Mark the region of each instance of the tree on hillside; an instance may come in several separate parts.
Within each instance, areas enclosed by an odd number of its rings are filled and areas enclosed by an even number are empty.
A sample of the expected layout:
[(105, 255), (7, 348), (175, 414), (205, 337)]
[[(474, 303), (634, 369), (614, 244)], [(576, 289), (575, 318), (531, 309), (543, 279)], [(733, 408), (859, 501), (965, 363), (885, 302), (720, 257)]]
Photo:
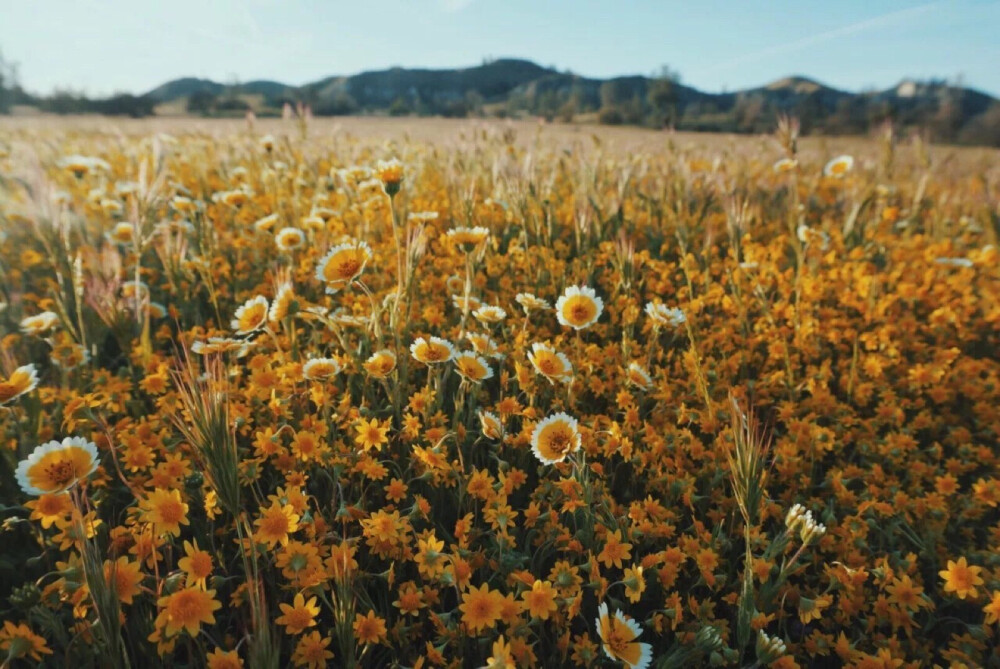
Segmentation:
[(647, 101), (654, 111), (653, 125), (660, 127), (671, 126), (675, 125), (677, 120), (677, 105), (679, 98), (679, 92), (680, 74), (665, 65), (653, 77), (647, 92)]

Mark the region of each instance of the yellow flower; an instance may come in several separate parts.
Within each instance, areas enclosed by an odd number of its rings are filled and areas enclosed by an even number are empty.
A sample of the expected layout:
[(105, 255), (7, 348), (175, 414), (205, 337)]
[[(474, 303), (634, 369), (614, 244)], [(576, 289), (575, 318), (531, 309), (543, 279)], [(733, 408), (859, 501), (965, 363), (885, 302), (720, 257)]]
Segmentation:
[(204, 591), (198, 588), (186, 588), (158, 600), (158, 606), (162, 609), (157, 618), (157, 628), (163, 628), (167, 637), (174, 636), (183, 629), (194, 638), (199, 632), (201, 624), (215, 624), (214, 611), (222, 607), (221, 603), (215, 599), (215, 590)]
[(284, 227), (275, 234), (275, 243), (279, 250), (285, 252), (296, 250), (304, 246), (306, 239), (305, 235), (300, 229), (289, 227)]
[(351, 241), (332, 247), (316, 266), (315, 278), (325, 284), (327, 293), (334, 294), (348, 285), (360, 276), (367, 264), (373, 257), (372, 250), (366, 242), (360, 241)]
[(36, 367), (32, 364), (28, 364), (17, 368), (6, 380), (0, 381), (0, 406), (5, 405), (18, 397), (35, 389), (38, 384), (38, 377)]
[(479, 589), (472, 587), (463, 595), (463, 602), (459, 607), (463, 614), (462, 621), (474, 634), (480, 630), (493, 627), (500, 618), (504, 598), (499, 592), (490, 590), (487, 584), (483, 584)]
[(119, 222), (114, 227), (107, 235), (108, 239), (113, 243), (123, 245), (132, 244), (135, 238), (136, 226), (130, 222)]
[(485, 359), (471, 352), (462, 352), (454, 357), (457, 373), (465, 379), (474, 383), (479, 383), (492, 377), (494, 372), (487, 363)]
[(355, 620), (353, 627), (356, 640), (362, 644), (377, 643), (385, 639), (387, 634), (387, 630), (385, 620), (375, 615), (374, 611), (369, 611), (367, 615), (357, 614)]
[(178, 566), (186, 575), (186, 585), (191, 586), (197, 586), (203, 589), (207, 588), (207, 578), (212, 574), (213, 566), (211, 555), (207, 552), (198, 548), (197, 542), (183, 541), (185, 556), (178, 561)]
[(484, 227), (479, 226), (475, 227), (459, 227), (448, 230), (445, 236), (448, 243), (456, 246), (466, 253), (470, 253), (487, 240), (490, 234), (488, 229)]
[(276, 544), (287, 545), (290, 533), (294, 532), (298, 529), (299, 515), (295, 513), (291, 505), (283, 505), (278, 501), (274, 501), (270, 506), (262, 510), (259, 517), (255, 522), (256, 528), (255, 536), (257, 540), (273, 548)]
[(645, 669), (651, 663), (652, 651), (650, 644), (635, 641), (642, 633), (642, 629), (636, 621), (626, 618), (620, 610), (616, 610), (613, 616), (609, 614), (607, 603), (601, 603), (596, 621), (596, 627), (606, 655), (613, 660), (621, 661), (630, 669)]
[(285, 626), (286, 633), (292, 635), (300, 634), (307, 628), (316, 625), (315, 617), (319, 614), (320, 610), (316, 603), (317, 597), (312, 597), (307, 601), (302, 593), (297, 593), (294, 598), (292, 606), (284, 603), (279, 604), (282, 615), (275, 619), (275, 623)]
[(131, 604), (135, 596), (140, 590), (139, 586), (144, 577), (140, 570), (141, 566), (139, 562), (130, 562), (126, 556), (121, 556), (114, 562), (108, 560), (104, 561), (103, 570), (105, 580), (115, 592), (117, 597), (122, 603)]
[(231, 327), (239, 335), (243, 335), (250, 334), (264, 327), (268, 321), (269, 305), (266, 298), (258, 295), (252, 298), (239, 307), (235, 313), (235, 317), (231, 322)]
[(378, 161), (376, 168), (376, 174), (383, 185), (387, 194), (393, 196), (398, 193), (403, 176), (403, 165), (398, 159), (393, 158), (388, 161)]
[(449, 361), (455, 356), (455, 346), (448, 341), (437, 337), (432, 336), (428, 338), (418, 337), (411, 345), (410, 350), (414, 359), (425, 364), (437, 364)]
[(577, 330), (585, 329), (597, 322), (604, 308), (603, 302), (592, 288), (585, 286), (569, 286), (557, 301), (555, 307), (558, 321), (561, 325), (571, 327)]
[(303, 375), (306, 379), (316, 381), (323, 381), (328, 380), (334, 377), (342, 371), (340, 363), (336, 359), (328, 358), (314, 358), (309, 360), (304, 364), (302, 369)]
[(375, 417), (368, 421), (362, 420), (355, 427), (358, 433), (355, 438), (356, 443), (364, 450), (374, 449), (379, 450), (383, 444), (388, 442), (388, 433), (390, 426), (388, 419), (383, 425)]
[(648, 371), (642, 366), (635, 362), (631, 362), (628, 367), (627, 378), (630, 383), (643, 390), (649, 390), (653, 385), (652, 379)]
[(854, 163), (853, 157), (849, 155), (841, 155), (829, 161), (824, 167), (823, 172), (824, 176), (830, 176), (840, 178), (844, 177), (853, 167)]
[(939, 574), (944, 581), (944, 592), (954, 592), (959, 599), (964, 599), (968, 597), (974, 599), (978, 596), (977, 586), (983, 585), (984, 581), (979, 575), (982, 571), (981, 567), (968, 565), (965, 557), (961, 556), (957, 562), (949, 560), (947, 564), (947, 569), (940, 571)]
[(532, 349), (528, 356), (529, 360), (538, 373), (543, 375), (551, 384), (557, 381), (567, 383), (571, 381), (573, 376), (573, 368), (567, 356), (553, 347), (536, 341), (532, 345)]
[(551, 613), (555, 612), (558, 607), (555, 600), (557, 592), (549, 583), (536, 579), (531, 589), (527, 590), (522, 593), (522, 608), (533, 618), (537, 618), (543, 620), (547, 620)]
[(50, 311), (45, 311), (36, 315), (27, 317), (21, 320), (20, 325), (21, 330), (26, 334), (33, 335), (41, 335), (46, 333), (53, 329), (58, 323), (59, 319), (58, 315)]
[(143, 521), (152, 524), (154, 533), (158, 535), (167, 534), (173, 536), (180, 536), (180, 525), (189, 525), (187, 517), (189, 505), (182, 501), (180, 491), (176, 489), (168, 490), (157, 488), (140, 502), (140, 508), (143, 512)]
[(44, 638), (32, 632), (26, 624), (15, 624), (8, 619), (0, 630), (0, 651), (3, 651), (4, 665), (7, 665), (8, 661), (28, 657), (35, 662), (41, 663), (43, 655), (50, 655), (53, 651), (48, 647)]
[(236, 650), (226, 651), (218, 648), (207, 654), (206, 659), (207, 669), (241, 669), (244, 665)]
[(563, 461), (570, 452), (577, 450), (580, 446), (581, 441), (577, 420), (564, 413), (560, 412), (548, 417), (536, 425), (531, 436), (531, 444), (533, 452), (539, 460), (546, 464), (553, 464)]
[(331, 665), (329, 661), (335, 657), (333, 653), (327, 649), (331, 642), (331, 638), (321, 636), (319, 632), (314, 631), (305, 635), (299, 640), (292, 657), (295, 666), (310, 669), (323, 669)]
[(386, 378), (396, 368), (396, 355), (391, 350), (383, 349), (372, 354), (363, 364), (367, 373), (374, 378), (379, 379)]
[(479, 411), (478, 414), (480, 421), (483, 435), (488, 439), (499, 440), (503, 438), (504, 432), (503, 424), (500, 420), (494, 413), (486, 411)]
[(15, 475), (19, 485), (26, 494), (38, 496), (47, 493), (57, 493), (69, 489), (79, 481), (88, 477), (98, 468), (98, 452), (95, 444), (80, 437), (67, 437), (62, 442), (51, 441), (36, 447), (32, 453), (18, 464)]

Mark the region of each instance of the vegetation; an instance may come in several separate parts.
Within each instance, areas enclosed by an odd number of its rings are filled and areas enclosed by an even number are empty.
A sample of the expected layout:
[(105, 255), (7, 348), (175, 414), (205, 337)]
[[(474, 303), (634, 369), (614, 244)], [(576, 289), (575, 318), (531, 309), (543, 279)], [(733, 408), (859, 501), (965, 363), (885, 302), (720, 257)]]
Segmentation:
[(1000, 661), (1000, 571), (995, 544), (1000, 518), (1000, 364), (996, 357), (1000, 287), (996, 181), (985, 177), (996, 153), (959, 153), (946, 162), (919, 140), (901, 145), (890, 126), (852, 157), (802, 149), (796, 122), (783, 119), (771, 144), (679, 150), (666, 143), (623, 155), (603, 141), (567, 147), (487, 127), (450, 146), (318, 134), (305, 112), (275, 133), (135, 135), (54, 127), (0, 130), (0, 267), (3, 273), (0, 492), (5, 547), (0, 560), (0, 661), (9, 666), (160, 667), (607, 666), (992, 666)]

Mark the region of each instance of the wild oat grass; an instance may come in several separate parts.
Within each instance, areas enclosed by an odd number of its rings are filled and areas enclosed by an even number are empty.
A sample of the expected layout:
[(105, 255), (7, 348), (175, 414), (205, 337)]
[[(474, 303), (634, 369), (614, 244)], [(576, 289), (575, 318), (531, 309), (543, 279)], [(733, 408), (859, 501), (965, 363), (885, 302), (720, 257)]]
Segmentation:
[(278, 124), (12, 123), (0, 132), (1, 401), (3, 554), (0, 558), (0, 661), (4, 666), (247, 667), (815, 666), (898, 667), (999, 665), (1000, 602), (998, 437), (1000, 287), (998, 153), (930, 146), (884, 127), (873, 141), (802, 138), (795, 120), (783, 118), (773, 137), (735, 140), (632, 131), (575, 132), (524, 125), (412, 123), (412, 134), (376, 121), (323, 124), (305, 118)]

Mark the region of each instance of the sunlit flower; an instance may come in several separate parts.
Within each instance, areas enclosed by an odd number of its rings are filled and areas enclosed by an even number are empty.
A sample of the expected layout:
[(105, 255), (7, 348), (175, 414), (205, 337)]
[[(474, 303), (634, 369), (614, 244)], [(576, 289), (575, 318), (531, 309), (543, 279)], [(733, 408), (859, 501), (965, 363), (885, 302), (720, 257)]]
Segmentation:
[(555, 307), (558, 321), (561, 325), (571, 327), (577, 330), (582, 330), (596, 323), (603, 311), (604, 305), (601, 299), (592, 288), (585, 286), (569, 286), (557, 301)]
[(475, 250), (489, 238), (490, 234), (488, 229), (480, 226), (474, 227), (458, 227), (448, 230), (445, 235), (448, 242), (466, 253), (470, 253)]
[[(279, 219), (279, 213), (272, 213), (257, 220), (252, 224), (256, 231), (265, 231), (270, 229)], [(277, 237), (276, 242), (277, 244)]]
[(462, 604), (458, 607), (462, 612), (462, 621), (474, 634), (483, 629), (493, 627), (500, 618), (504, 598), (498, 591), (491, 591), (488, 585), (484, 584), (479, 588), (472, 587), (462, 596)]
[(549, 302), (530, 293), (518, 293), (515, 297), (516, 302), (522, 307), (526, 315), (535, 310), (546, 310), (552, 308)]
[(467, 380), (475, 383), (479, 383), (492, 377), (493, 371), (484, 358), (471, 352), (461, 352), (454, 356), (454, 360), (457, 373)]
[(785, 157), (774, 163), (773, 167), (773, 171), (777, 173), (784, 173), (792, 171), (798, 166), (798, 162), (794, 159)]
[(340, 364), (336, 359), (330, 358), (314, 358), (309, 360), (304, 364), (302, 369), (303, 375), (307, 380), (320, 381), (328, 380), (340, 373), (342, 369)]
[(316, 279), (325, 284), (327, 293), (333, 294), (342, 289), (360, 276), (367, 264), (373, 257), (371, 249), (367, 243), (362, 241), (351, 241), (334, 247), (318, 262), (316, 269)]
[(650, 389), (653, 385), (652, 379), (648, 371), (641, 365), (635, 362), (631, 362), (628, 367), (627, 376), (629, 383), (636, 386), (641, 389), (646, 390)]
[(398, 193), (403, 176), (403, 165), (397, 158), (393, 158), (388, 161), (378, 161), (376, 168), (376, 174), (383, 185), (387, 194), (393, 196)]
[(306, 239), (305, 233), (297, 228), (285, 227), (278, 231), (275, 235), (275, 243), (279, 250), (285, 252), (296, 250), (304, 246)]
[(367, 373), (374, 378), (380, 379), (385, 378), (392, 373), (396, 366), (396, 355), (391, 350), (383, 349), (372, 354), (363, 364)]
[(456, 352), (454, 345), (450, 342), (441, 338), (432, 336), (427, 338), (419, 337), (412, 343), (410, 349), (412, 357), (418, 361), (425, 364), (438, 364), (449, 361), (455, 356)]
[(553, 464), (563, 461), (567, 455), (580, 447), (581, 441), (577, 420), (564, 413), (560, 412), (552, 415), (543, 420), (536, 425), (531, 436), (531, 443), (532, 451), (540, 461), (546, 464)]
[(37, 446), (29, 456), (18, 464), (15, 474), (16, 480), (25, 493), (36, 496), (48, 493), (57, 493), (66, 490), (95, 472), (98, 465), (98, 452), (95, 444), (81, 437), (68, 437), (60, 441), (53, 441)]
[(36, 315), (26, 317), (20, 321), (20, 329), (26, 334), (33, 335), (42, 335), (47, 333), (53, 329), (59, 322), (58, 315), (50, 311), (45, 311)]
[(843, 177), (853, 168), (854, 160), (852, 156), (848, 155), (841, 155), (829, 161), (824, 167), (823, 172), (824, 176), (839, 177)]
[(507, 314), (502, 308), (489, 305), (484, 305), (475, 310), (472, 315), (479, 321), (484, 324), (494, 324), (500, 322), (506, 318)]
[(107, 234), (108, 239), (113, 243), (123, 245), (129, 245), (133, 243), (135, 239), (136, 226), (130, 222), (120, 222), (115, 224), (114, 228)]
[(8, 378), (0, 382), (0, 406), (5, 405), (9, 403), (18, 397), (34, 390), (38, 384), (38, 376), (36, 368), (34, 364), (29, 364), (21, 366), (14, 370)]
[(532, 344), (532, 349), (528, 356), (529, 360), (538, 373), (543, 375), (551, 382), (562, 382), (567, 383), (571, 381), (573, 376), (573, 367), (567, 356), (553, 347), (540, 342), (536, 342)]
[(488, 335), (480, 333), (475, 333), (467, 332), (465, 336), (467, 340), (471, 343), (476, 353), (496, 360), (500, 360), (505, 357), (500, 351), (498, 344)]
[(478, 415), (480, 421), (482, 432), (486, 438), (494, 440), (501, 440), (504, 435), (504, 431), (503, 424), (497, 415), (491, 412), (479, 410)]
[(645, 310), (655, 327), (667, 326), (672, 328), (676, 328), (685, 323), (687, 319), (685, 313), (679, 308), (669, 308), (661, 303), (648, 302), (645, 307)]
[(268, 323), (269, 305), (266, 298), (258, 295), (246, 302), (236, 310), (234, 317), (230, 324), (232, 329), (239, 335), (251, 334), (261, 329)]

